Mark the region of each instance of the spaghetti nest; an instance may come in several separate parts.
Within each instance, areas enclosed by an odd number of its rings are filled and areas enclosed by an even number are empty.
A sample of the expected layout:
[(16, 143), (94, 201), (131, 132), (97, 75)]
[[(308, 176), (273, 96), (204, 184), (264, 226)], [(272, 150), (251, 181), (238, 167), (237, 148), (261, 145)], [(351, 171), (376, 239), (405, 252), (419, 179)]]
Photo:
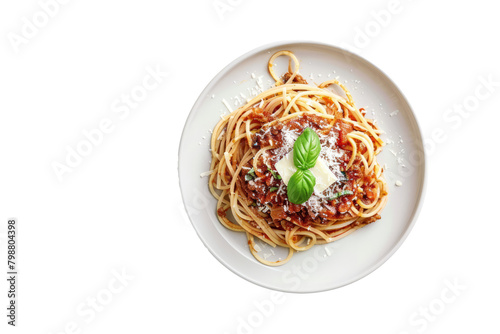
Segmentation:
[[(231, 230), (246, 233), (250, 250), (257, 260), (264, 264), (273, 266), (281, 265), (289, 261), (295, 251), (304, 251), (316, 244), (324, 244), (343, 238), (358, 229), (381, 218), (380, 213), (387, 201), (387, 186), (382, 175), (383, 171), (375, 158), (384, 145), (379, 136), (382, 132), (372, 120), (365, 118), (365, 110), (356, 108), (352, 96), (345, 86), (337, 80), (326, 81), (317, 86), (310, 85), (298, 74), (299, 62), (291, 51), (279, 51), (271, 57), (268, 64), (269, 73), (276, 82), (274, 86), (256, 96), (243, 106), (223, 117), (214, 128), (211, 140), (212, 157), (209, 182), (210, 191), (217, 200), (217, 215), (222, 225)], [(276, 169), (276, 163), (292, 150), (294, 142), (307, 126), (315, 131), (321, 142), (321, 158), (335, 178), (334, 182), (321, 191), (315, 190), (310, 198), (302, 205), (291, 203), (287, 197), (287, 186)], [(267, 260), (256, 251), (255, 237), (273, 247), (279, 246), (288, 248), (288, 257), (272, 262)], [(274, 73), (274, 60), (281, 55), (289, 56), (288, 72), (281, 78)]]

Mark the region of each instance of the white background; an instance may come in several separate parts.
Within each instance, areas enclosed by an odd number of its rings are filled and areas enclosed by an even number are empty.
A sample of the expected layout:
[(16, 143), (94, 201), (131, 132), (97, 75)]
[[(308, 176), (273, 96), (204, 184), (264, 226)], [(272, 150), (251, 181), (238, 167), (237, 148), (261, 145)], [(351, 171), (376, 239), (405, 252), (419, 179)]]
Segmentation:
[[(445, 333), (497, 332), (500, 296), (498, 263), (500, 226), (496, 215), (498, 180), (497, 152), (500, 93), (499, 13), (490, 1), (398, 1), (289, 1), (240, 0), (158, 1), (48, 1), (3, 1), (0, 7), (0, 114), (0, 161), (1, 333), (269, 333), (273, 332), (406, 333)], [(414, 109), (426, 140), (429, 165), (425, 203), (416, 225), (402, 247), (383, 266), (365, 278), (346, 287), (324, 293), (276, 295), (237, 276), (220, 264), (204, 247), (184, 213), (177, 180), (177, 150), (184, 121), (201, 90), (226, 64), (255, 47), (281, 40), (311, 40), (345, 47), (363, 56), (387, 73), (405, 94)], [(5, 229), (8, 217), (19, 219), (19, 265), (18, 328), (6, 326)], [(52, 163), (65, 161), (68, 147), (75, 149), (85, 137), (83, 132), (97, 128), (103, 119), (111, 119), (113, 127), (81, 162), (59, 180)], [(148, 73), (147, 68), (169, 73), (127, 116), (113, 112), (113, 104), (140, 84)], [(52, 16), (44, 22), (41, 3), (51, 3)], [(26, 21), (40, 25), (29, 31)], [(124, 281), (114, 279), (123, 271)]]

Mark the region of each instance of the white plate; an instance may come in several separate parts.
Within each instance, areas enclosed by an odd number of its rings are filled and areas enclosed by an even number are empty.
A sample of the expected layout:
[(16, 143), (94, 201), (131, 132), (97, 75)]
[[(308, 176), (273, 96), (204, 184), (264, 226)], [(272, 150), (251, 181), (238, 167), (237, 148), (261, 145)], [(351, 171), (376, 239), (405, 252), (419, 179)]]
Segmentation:
[[(365, 276), (380, 266), (397, 250), (408, 234), (416, 219), (422, 202), (425, 180), (425, 160), (421, 133), (414, 115), (406, 99), (391, 80), (379, 69), (359, 56), (334, 46), (307, 42), (285, 42), (261, 47), (238, 58), (222, 70), (207, 86), (194, 105), (184, 127), (179, 149), (179, 179), (183, 200), (189, 217), (200, 238), (211, 253), (224, 265), (239, 276), (264, 287), (287, 292), (317, 292), (336, 288), (353, 282)], [(296, 253), (288, 263), (279, 267), (268, 267), (256, 261), (249, 251), (245, 234), (228, 230), (219, 223), (215, 213), (216, 202), (208, 190), (208, 177), (201, 178), (200, 174), (209, 170), (210, 152), (210, 131), (220, 119), (220, 115), (228, 112), (221, 99), (224, 99), (234, 110), (254, 93), (260, 82), (266, 90), (273, 82), (267, 71), (267, 61), (274, 52), (287, 49), (293, 51), (300, 61), (300, 74), (310, 82), (318, 83), (338, 76), (351, 92), (357, 107), (364, 107), (367, 111), (367, 117), (376, 119), (379, 125), (387, 134), (381, 137), (390, 142), (378, 157), (379, 163), (387, 168), (385, 175), (389, 188), (389, 198), (381, 219), (338, 241), (325, 245), (318, 245), (307, 251)], [(284, 74), (287, 63), (286, 57), (279, 57), (277, 61), (276, 73)], [(282, 250), (275, 250), (276, 257), (280, 256)]]

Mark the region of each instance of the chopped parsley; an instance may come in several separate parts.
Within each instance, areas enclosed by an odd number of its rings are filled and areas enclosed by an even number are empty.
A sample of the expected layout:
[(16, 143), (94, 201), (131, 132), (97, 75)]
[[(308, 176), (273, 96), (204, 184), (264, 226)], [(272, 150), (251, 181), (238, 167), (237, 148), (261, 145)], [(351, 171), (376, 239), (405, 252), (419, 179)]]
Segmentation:
[(245, 181), (249, 181), (255, 179), (256, 177), (255, 172), (253, 166), (247, 173), (245, 176)]
[(272, 170), (269, 168), (268, 167), (268, 171), (270, 171), (272, 175), (275, 179), (281, 180), (282, 179), (280, 175), (279, 175), (277, 171)]
[(353, 192), (349, 190), (343, 190), (343, 191), (335, 193), (333, 196), (328, 198), (328, 200), (333, 200), (338, 198), (342, 196), (349, 195), (353, 195)]

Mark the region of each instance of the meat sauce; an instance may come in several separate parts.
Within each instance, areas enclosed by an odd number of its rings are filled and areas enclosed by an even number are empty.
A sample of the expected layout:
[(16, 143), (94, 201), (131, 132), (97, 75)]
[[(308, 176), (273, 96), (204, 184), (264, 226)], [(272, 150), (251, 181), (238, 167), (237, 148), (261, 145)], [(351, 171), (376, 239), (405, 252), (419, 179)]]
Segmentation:
[[(362, 162), (360, 158), (356, 158), (349, 171), (345, 171), (351, 156), (351, 151), (344, 149), (350, 146), (347, 136), (354, 129), (351, 124), (339, 119), (328, 121), (320, 117), (308, 114), (294, 118), (284, 123), (279, 122), (263, 128), (253, 136), (253, 146), (258, 149), (269, 146), (273, 147), (269, 152), (267, 160), (261, 157), (257, 163), (254, 179), (245, 182), (245, 176), (252, 166), (250, 162), (241, 172), (239, 179), (239, 187), (252, 202), (252, 209), (270, 214), (274, 225), (278, 228), (290, 229), (295, 226), (291, 222), (306, 228), (312, 224), (324, 224), (328, 220), (350, 217), (348, 211), (356, 200), (360, 198), (364, 202), (368, 203), (376, 197), (375, 187), (366, 185), (375, 175), (368, 175), (365, 180), (361, 166)], [(282, 180), (275, 177), (277, 175), (275, 164), (292, 148), (285, 146), (290, 139), (285, 138), (287, 133), (300, 133), (307, 127), (314, 129), (319, 135), (322, 147), (337, 149), (341, 154), (336, 161), (342, 173), (336, 182), (330, 186), (330, 193), (343, 191), (354, 193), (341, 196), (335, 199), (320, 197), (313, 195), (306, 203), (299, 205), (289, 202), (287, 197), (286, 186)], [(259, 109), (255, 109), (253, 113), (249, 115), (250, 119), (264, 123), (272, 121), (271, 113), (265, 113)], [(361, 153), (366, 152), (366, 147), (361, 146)], [(357, 191), (364, 185), (362, 193)]]

